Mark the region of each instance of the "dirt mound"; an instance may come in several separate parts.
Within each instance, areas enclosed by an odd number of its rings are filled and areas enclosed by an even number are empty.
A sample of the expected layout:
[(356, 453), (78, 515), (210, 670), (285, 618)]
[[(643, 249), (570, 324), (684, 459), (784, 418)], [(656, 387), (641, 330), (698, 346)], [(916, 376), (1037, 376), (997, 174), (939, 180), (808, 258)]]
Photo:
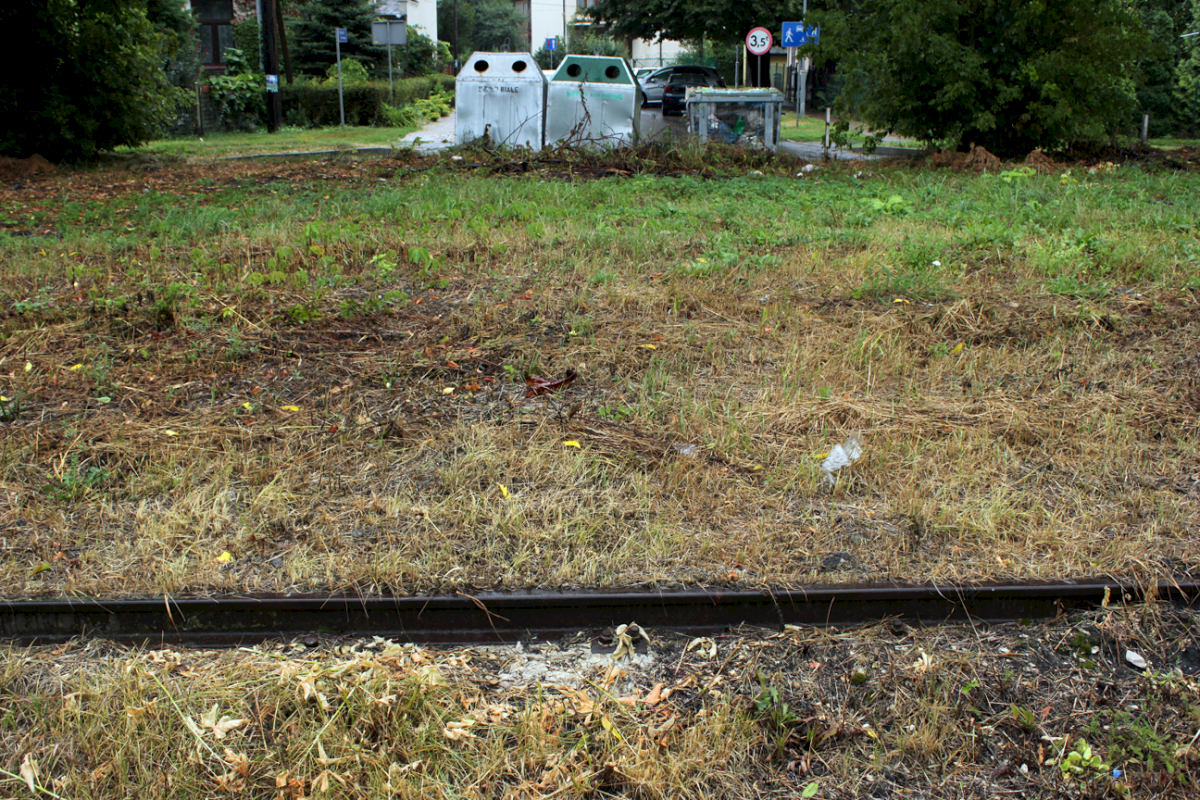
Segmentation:
[(32, 178), (40, 173), (50, 174), (55, 172), (58, 168), (37, 153), (28, 158), (22, 159), (0, 157), (0, 180), (8, 181)]
[(999, 158), (984, 148), (972, 144), (969, 152), (960, 152), (945, 150), (939, 151), (931, 156), (928, 162), (931, 166), (961, 170), (969, 170), (984, 172), (998, 169), (1001, 163)]
[(1049, 157), (1040, 149), (1034, 149), (1026, 158), (1023, 162), (1025, 166), (1031, 167), (1041, 174), (1045, 174), (1061, 171), (1064, 167)]

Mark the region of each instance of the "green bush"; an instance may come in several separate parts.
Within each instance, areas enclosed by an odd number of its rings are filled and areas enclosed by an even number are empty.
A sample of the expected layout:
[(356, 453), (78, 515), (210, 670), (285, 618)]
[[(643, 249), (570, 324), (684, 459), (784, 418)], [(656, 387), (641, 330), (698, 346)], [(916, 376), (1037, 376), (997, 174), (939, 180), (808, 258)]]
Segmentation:
[(439, 93), (453, 92), (455, 85), (455, 77), (443, 74), (434, 74), (418, 77), (407, 78), (395, 82), (394, 87), (396, 104), (401, 105), (427, 98)]
[(1083, 143), (1102, 143), (1129, 129), (1136, 103), (1134, 60), (1149, 47), (1147, 36), (1123, 0), (1044, 0), (1034, 3), (1000, 3), (989, 0), (874, 0), (863, 10), (848, 2), (843, 9), (812, 15), (823, 31), (817, 57), (834, 56), (847, 83), (836, 108), (844, 119), (853, 114), (872, 130), (895, 133), (939, 146), (966, 149), (972, 142), (1004, 157), (1022, 155), (1038, 147), (1050, 150)]
[[(333, 126), (340, 124), (339, 97), (336, 82), (332, 87), (309, 83), (300, 83), (290, 86), (280, 86), (281, 98), (286, 124), (310, 127)], [(367, 126), (387, 126), (387, 120), (383, 109), (388, 96), (388, 88), (385, 83), (372, 82), (343, 87), (346, 125)]]
[(252, 16), (233, 23), (232, 28), (233, 47), (237, 49), (243, 53), (253, 72), (258, 72), (261, 64), (261, 40), (257, 17)]
[(384, 113), (389, 125), (393, 127), (417, 127), (428, 121), (435, 121), (449, 114), (451, 110), (453, 99), (453, 93), (440, 91), (428, 97), (415, 100), (401, 107), (385, 106)]
[[(370, 78), (367, 68), (360, 62), (352, 58), (341, 59), (341, 80), (343, 86), (357, 85), (370, 82)], [(326, 69), (326, 79), (320, 84), (327, 88), (331, 87), (336, 89), (338, 85), (338, 64), (336, 63)]]
[[(447, 107), (442, 115), (448, 113), (454, 85), (454, 77), (440, 74), (394, 81), (396, 107), (388, 107), (388, 85), (384, 82), (375, 81), (344, 86), (346, 125), (411, 127), (427, 113), (431, 115), (438, 104)], [(307, 127), (337, 126), (340, 122), (336, 76), (331, 86), (309, 82), (299, 82), (291, 86), (281, 86), (281, 98), (286, 124)], [(441, 97), (428, 109), (419, 108), (407, 111), (408, 106), (431, 97)]]
[(171, 49), (168, 33), (160, 33), (146, 17), (146, 2), (108, 0), (104, 3), (77, 3), (66, 0), (8, 0), (0, 5), (0, 24), (26, 41), (19, 61), (20, 69), (8, 71), (0, 81), (0, 155), (22, 157), (38, 153), (52, 161), (86, 159), (119, 145), (135, 146), (160, 134), (193, 99), (187, 90), (171, 85), (163, 68)]
[(241, 51), (231, 48), (225, 52), (226, 73), (209, 76), (208, 80), (211, 96), (220, 109), (221, 122), (228, 130), (253, 130), (261, 124), (265, 116), (265, 85), (263, 75), (256, 72)]

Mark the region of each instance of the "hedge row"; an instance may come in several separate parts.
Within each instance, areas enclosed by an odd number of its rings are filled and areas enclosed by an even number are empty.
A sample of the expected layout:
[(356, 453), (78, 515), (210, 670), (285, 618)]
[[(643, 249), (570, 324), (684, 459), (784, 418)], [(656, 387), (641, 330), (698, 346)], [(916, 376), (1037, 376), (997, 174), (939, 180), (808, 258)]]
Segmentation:
[[(338, 88), (313, 85), (282, 85), (280, 89), (285, 122), (290, 125), (316, 127), (340, 124)], [(371, 82), (343, 87), (346, 125), (367, 126), (388, 126), (384, 109), (389, 97), (389, 89), (387, 83)], [(396, 105), (402, 105), (428, 97), (440, 89), (453, 91), (454, 77), (438, 74), (399, 80), (394, 83)]]

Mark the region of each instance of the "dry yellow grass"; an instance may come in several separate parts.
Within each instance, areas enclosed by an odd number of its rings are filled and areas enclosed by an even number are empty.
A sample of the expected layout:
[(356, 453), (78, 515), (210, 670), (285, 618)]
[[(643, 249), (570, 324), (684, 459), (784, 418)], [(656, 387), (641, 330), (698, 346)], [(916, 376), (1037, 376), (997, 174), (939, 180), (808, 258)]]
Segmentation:
[[(614, 796), (649, 798), (796, 798), (806, 790), (828, 799), (910, 793), (932, 798), (997, 796), (1076, 798), (1116, 795), (1182, 798), (1194, 796), (1197, 759), (1194, 730), (1200, 694), (1194, 675), (1197, 650), (1195, 616), (1160, 606), (1114, 607), (1041, 625), (953, 626), (917, 631), (896, 623), (842, 631), (743, 632), (689, 641), (651, 630), (649, 651), (627, 658), (592, 654), (585, 638), (518, 648), (476, 647), (436, 650), (384, 641), (329, 640), (318, 646), (274, 644), (228, 651), (126, 650), (99, 643), (0, 652), (0, 792), (12, 796), (181, 798), (224, 797), (463, 797), (500, 799)], [(1066, 777), (1060, 765), (1081, 743), (1093, 749), (1098, 765)], [(1150, 662), (1145, 675), (1127, 666), (1129, 648)]]
[[(433, 592), (477, 588), (709, 584), (784, 585), (853, 580), (977, 580), (1112, 575), (1150, 581), (1194, 566), (1200, 483), (1195, 242), (1185, 229), (1154, 234), (1129, 213), (1108, 221), (1103, 197), (1143, 193), (1147, 215), (1168, 178), (1112, 175), (1086, 186), (1039, 175), (1020, 183), (897, 169), (862, 178), (833, 166), (807, 196), (780, 162), (765, 177), (698, 183), (693, 177), (569, 183), (412, 170), (387, 160), (363, 165), (253, 165), (208, 174), (186, 166), (135, 178), (77, 175), (45, 179), (31, 195), (6, 194), (11, 219), (43, 217), (66, 232), (64, 243), (5, 238), (0, 395), (7, 396), (0, 464), (1, 585), (5, 595), (281, 591)], [(739, 207), (783, 191), (824, 226), (822, 237), (794, 239), (786, 205), (745, 217)], [(859, 430), (865, 453), (829, 487), (819, 471), (824, 452)], [(570, 368), (581, 377), (558, 396), (524, 398), (523, 374), (558, 377)], [(963, 195), (1000, 220), (950, 223), (933, 212)], [(556, 168), (583, 178), (621, 171), (588, 161)], [(1019, 222), (1034, 212), (1082, 226), (1073, 232)], [(1190, 208), (1196, 180), (1183, 174), (1171, 190)], [(835, 572), (820, 571), (829, 553), (850, 553)], [(76, 213), (72, 193), (103, 193)], [(1050, 279), (1081, 283), (1074, 295)]]

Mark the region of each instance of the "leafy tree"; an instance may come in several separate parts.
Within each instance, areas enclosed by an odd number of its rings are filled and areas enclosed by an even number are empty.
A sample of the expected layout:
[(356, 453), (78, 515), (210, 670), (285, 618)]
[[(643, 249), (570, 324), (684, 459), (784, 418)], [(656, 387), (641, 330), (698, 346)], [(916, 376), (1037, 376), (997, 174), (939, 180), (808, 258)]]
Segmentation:
[[(841, 102), (872, 128), (953, 146), (974, 142), (1004, 155), (1041, 147), (1052, 148), (1075, 142), (1104, 140), (1121, 129), (1131, 131), (1136, 114), (1136, 65), (1149, 51), (1149, 39), (1132, 11), (1134, 0), (840, 0), (812, 3), (807, 20), (821, 25), (820, 61), (837, 60), (839, 73), (847, 79)], [(585, 12), (617, 37), (663, 38), (736, 42), (754, 25), (764, 24), (776, 31), (782, 21), (801, 19), (800, 0), (765, 0), (756, 4), (726, 0), (601, 0)]]
[[(1183, 40), (1185, 56), (1178, 65), (1176, 84), (1176, 98), (1178, 102), (1181, 132), (1187, 135), (1200, 135), (1200, 36), (1191, 36)], [(1188, 29), (1185, 33), (1200, 31), (1200, 0), (1192, 0)]]
[(449, 44), (443, 41), (434, 41), (422, 32), (419, 26), (407, 26), (406, 36), (407, 44), (402, 48), (396, 47), (397, 58), (402, 58), (403, 77), (417, 77), (441, 72), (446, 65), (451, 63), (452, 57)]
[(1123, 0), (1043, 0), (1016, 4), (1008, 0), (831, 0), (835, 10), (812, 16), (822, 23), (822, 50), (837, 58), (847, 86), (838, 101), (844, 116), (852, 110), (873, 131), (890, 131), (947, 147), (978, 144), (1002, 156), (1017, 155), (1038, 147), (1053, 149), (1071, 144), (1106, 141), (1123, 129), (1130, 132), (1136, 101), (1133, 65), (1149, 41)]
[(195, 44), (196, 18), (177, 0), (147, 0), (146, 9), (147, 18), (163, 36), (162, 46), (163, 68), (169, 82), (175, 86), (190, 88), (194, 86), (200, 67), (199, 54)]
[[(478, 51), (497, 52), (506, 48), (510, 51), (525, 51), (529, 46), (526, 28), (527, 18), (517, 10), (510, 0), (457, 0), (458, 18), (458, 51), (460, 60), (464, 60), (472, 53)], [(438, 31), (452, 42), (455, 29), (454, 11), (455, 3), (451, 0), (438, 0)]]
[(370, 0), (309, 0), (296, 5), (301, 18), (291, 20), (288, 35), (293, 65), (299, 72), (323, 79), (329, 66), (336, 63), (337, 46), (335, 40), (336, 28), (347, 29), (349, 41), (339, 46), (342, 58), (352, 57), (366, 65), (373, 74), (386, 76), (387, 64), (386, 49), (372, 45), (372, 23), (376, 19), (375, 6)]
[(50, 159), (86, 159), (119, 145), (137, 145), (158, 134), (190, 98), (185, 90), (170, 86), (163, 68), (163, 54), (170, 49), (168, 37), (146, 18), (146, 0), (6, 0), (0, 7), (0, 24), (8, 31), (20, 31), (24, 45), (19, 68), (3, 69), (0, 88), (0, 116), (6, 123), (0, 130), (0, 155), (24, 157), (37, 152)]
[(1186, 28), (1190, 0), (1137, 0), (1135, 8), (1139, 20), (1150, 38), (1150, 44), (1136, 63), (1145, 80), (1137, 90), (1138, 104), (1136, 123), (1140, 125), (1142, 113), (1150, 115), (1150, 136), (1166, 135), (1175, 131), (1180, 125), (1180, 109), (1176, 104), (1175, 94), (1178, 63), (1186, 57), (1185, 40), (1179, 38)]
[(733, 42), (743, 37), (753, 26), (762, 25), (778, 28), (778, 22), (801, 19), (803, 0), (762, 0), (750, 4), (741, 0), (600, 0), (584, 13), (605, 27), (612, 36), (619, 39), (641, 39), (654, 40), (658, 37), (683, 41), (709, 39), (720, 42)]

